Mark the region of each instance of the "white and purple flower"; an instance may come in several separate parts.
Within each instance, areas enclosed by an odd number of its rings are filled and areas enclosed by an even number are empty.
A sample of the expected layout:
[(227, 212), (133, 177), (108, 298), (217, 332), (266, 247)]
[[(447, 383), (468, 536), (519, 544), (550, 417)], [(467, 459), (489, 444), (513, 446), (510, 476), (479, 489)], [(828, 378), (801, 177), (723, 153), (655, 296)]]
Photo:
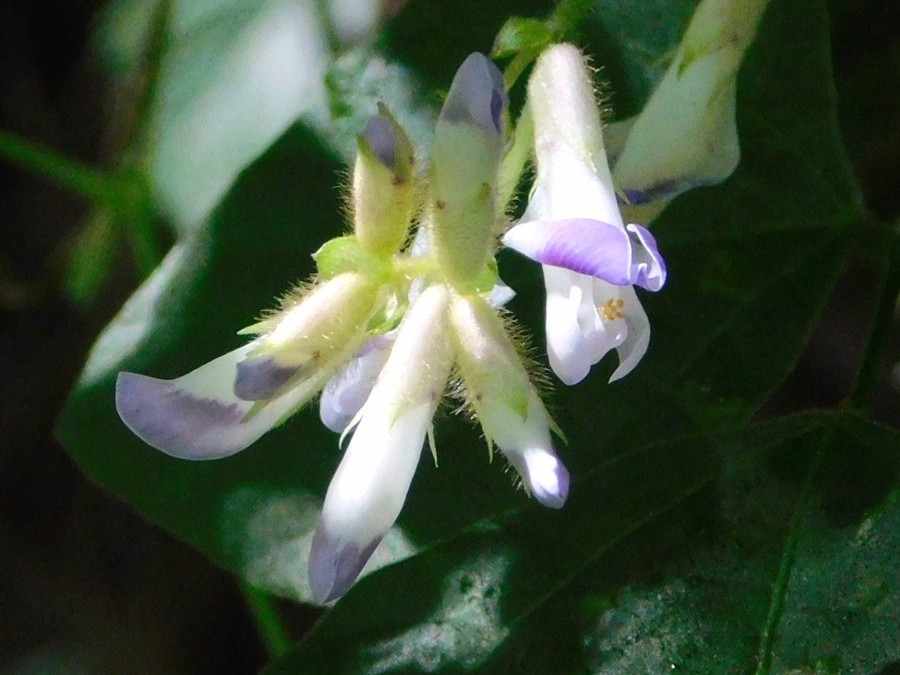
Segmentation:
[(636, 285), (657, 292), (666, 281), (666, 268), (653, 237), (644, 226), (623, 223), (604, 148), (601, 121), (583, 56), (574, 46), (562, 44), (547, 49), (538, 60), (528, 85), (528, 103), (534, 116), (537, 175), (526, 212), (520, 222), (503, 235), (503, 244), (541, 263), (547, 291), (546, 332), (550, 366), (565, 384), (578, 383), (611, 348), (618, 351), (619, 365), (610, 380), (616, 380), (631, 372), (646, 352), (650, 334), (649, 321), (632, 287)]
[[(416, 189), (410, 146), (397, 122), (383, 108), (362, 134), (354, 178), (353, 198), (355, 234), (330, 241), (316, 255), (320, 279), (277, 313), (242, 332), (254, 335), (250, 343), (172, 381), (123, 372), (117, 380), (116, 407), (124, 423), (145, 442), (174, 457), (195, 460), (223, 458), (248, 446), (324, 388), (319, 412), (327, 427), (353, 436), (329, 486), (310, 552), (309, 578), (314, 597), (323, 603), (347, 592), (402, 508), (436, 409), (446, 391), (453, 365), (489, 440), (496, 443), (520, 476), (527, 491), (544, 505), (561, 508), (568, 494), (569, 476), (550, 443), (550, 418), (494, 309), (513, 294), (497, 278), (492, 256), (497, 170), (503, 145), (506, 96), (499, 70), (485, 57), (477, 53), (466, 60), (455, 77), (437, 129), (424, 233), (408, 251), (399, 250), (408, 233)], [(464, 149), (464, 158), (453, 157), (453, 147)], [(637, 280), (653, 272), (636, 270)]]

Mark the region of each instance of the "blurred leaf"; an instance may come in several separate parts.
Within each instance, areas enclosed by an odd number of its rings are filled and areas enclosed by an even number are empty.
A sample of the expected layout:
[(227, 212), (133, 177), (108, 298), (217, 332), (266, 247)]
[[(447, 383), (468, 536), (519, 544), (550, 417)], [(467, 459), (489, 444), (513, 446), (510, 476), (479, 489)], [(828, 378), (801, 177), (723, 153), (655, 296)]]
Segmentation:
[[(900, 657), (895, 628), (900, 617), (900, 491), (896, 490), (900, 459), (900, 435), (850, 416), (822, 413), (761, 424), (746, 431), (644, 446), (581, 476), (560, 516), (533, 505), (473, 525), (456, 537), (362, 581), (319, 622), (300, 647), (271, 666), (265, 673), (505, 672), (528, 673), (660, 673), (672, 670), (691, 673), (753, 672), (772, 603), (783, 602), (771, 643), (777, 672), (809, 668), (809, 672), (872, 672)], [(799, 486), (811, 470), (809, 499), (798, 498)], [(787, 563), (789, 574), (779, 583), (778, 571)]]
[(555, 37), (552, 31), (545, 22), (535, 19), (519, 17), (511, 17), (501, 28), (494, 42), (492, 56), (496, 58), (506, 58), (514, 55), (524, 50), (541, 50), (550, 44)]
[[(330, 123), (325, 77), (334, 59), (327, 37), (329, 28), (317, 0), (175, 0), (172, 21), (168, 31), (148, 133), (149, 177), (160, 204), (182, 235), (202, 222), (222, 198), (240, 171), (253, 161), (297, 119), (324, 130)], [(97, 49), (112, 72), (136, 72), (148, 41), (157, 2), (116, 1), (109, 5), (98, 28)]]
[[(744, 424), (793, 367), (847, 254), (846, 226), (859, 217), (858, 200), (836, 132), (824, 12), (816, 0), (782, 0), (773, 4), (741, 79), (739, 107), (744, 163), (727, 185), (696, 191), (674, 203), (655, 230), (670, 269), (670, 283), (662, 293), (644, 299), (654, 327), (653, 344), (642, 366), (624, 382), (607, 385), (602, 371), (585, 385), (558, 392), (558, 416), (572, 443), (564, 454), (576, 478), (654, 442)], [(352, 141), (349, 125), (375, 101), (352, 96), (353, 82), (366, 84), (362, 91), (406, 91), (407, 95), (386, 100), (403, 124), (424, 130), (431, 101), (414, 96), (406, 85), (416, 74), (374, 58), (345, 62), (329, 84), (330, 108), (341, 113), (325, 140), (298, 123), (243, 173), (203, 227), (173, 250), (160, 270), (133, 297), (98, 342), (63, 417), (60, 433), (83, 469), (154, 522), (166, 527), (254, 585), (291, 597), (308, 598), (305, 560), (321, 497), (339, 458), (336, 440), (308, 409), (236, 457), (214, 462), (186, 463), (163, 456), (132, 437), (116, 416), (113, 403), (115, 372), (126, 369), (161, 377), (175, 377), (240, 344), (233, 334), (294, 281), (312, 272), (310, 255), (327, 239), (341, 233), (340, 198), (333, 185), (340, 169), (327, 149)], [(453, 419), (438, 428), (440, 470), (423, 460), (399, 523), (376, 553), (376, 565), (402, 558), (488, 516), (528, 502), (497, 466), (491, 466), (476, 433)], [(504, 254), (500, 273), (519, 293), (513, 308), (532, 328), (542, 325), (543, 295), (537, 268)], [(541, 514), (548, 529), (592, 523), (596, 510), (585, 492), (560, 514)], [(685, 445), (685, 451), (663, 464), (668, 473), (694, 478), (703, 468)], [(619, 485), (628, 504), (652, 496), (633, 492), (643, 470), (626, 463), (632, 477)], [(429, 14), (412, 3), (405, 21)], [(642, 67), (627, 48), (620, 58)], [(471, 549), (474, 559), (494, 553)], [(467, 52), (484, 45), (462, 43)]]
[(84, 305), (90, 304), (96, 297), (115, 260), (116, 247), (118, 246), (119, 231), (116, 227), (115, 218), (109, 209), (101, 207), (93, 210), (73, 241), (69, 254), (68, 267), (66, 271), (65, 286), (70, 297), (78, 303)]

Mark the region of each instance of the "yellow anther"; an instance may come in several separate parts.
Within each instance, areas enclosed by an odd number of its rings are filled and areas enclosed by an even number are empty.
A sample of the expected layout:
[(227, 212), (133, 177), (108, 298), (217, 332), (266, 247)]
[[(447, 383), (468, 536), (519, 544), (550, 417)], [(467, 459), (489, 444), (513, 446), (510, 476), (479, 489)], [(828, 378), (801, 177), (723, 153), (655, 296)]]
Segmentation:
[(598, 307), (598, 310), (602, 313), (603, 319), (610, 322), (623, 317), (622, 309), (624, 306), (624, 301), (621, 299), (610, 299)]

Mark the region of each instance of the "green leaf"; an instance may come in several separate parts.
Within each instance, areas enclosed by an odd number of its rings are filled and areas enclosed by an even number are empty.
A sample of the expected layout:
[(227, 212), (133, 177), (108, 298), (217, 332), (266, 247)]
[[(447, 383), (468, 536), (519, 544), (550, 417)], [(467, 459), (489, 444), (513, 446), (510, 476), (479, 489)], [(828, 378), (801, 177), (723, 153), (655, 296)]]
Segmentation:
[[(362, 581), (319, 622), (300, 647), (271, 666), (265, 673), (485, 672), (700, 673), (751, 672), (758, 662), (761, 637), (774, 597), (784, 605), (771, 642), (777, 672), (831, 665), (829, 672), (874, 672), (900, 656), (895, 630), (900, 614), (898, 526), (900, 522), (900, 435), (850, 416), (822, 413), (765, 423), (745, 431), (644, 446), (597, 467), (574, 482), (571, 502), (558, 514), (532, 505), (473, 525), (452, 539)], [(789, 540), (795, 543), (787, 576), (777, 583)], [(811, 486), (808, 500), (797, 499), (803, 482)]]
[(89, 305), (97, 296), (114, 262), (119, 233), (116, 227), (115, 217), (108, 208), (101, 207), (92, 211), (71, 244), (64, 283), (68, 295), (79, 305)]
[(543, 21), (537, 19), (521, 17), (511, 17), (503, 25), (496, 37), (491, 54), (495, 58), (507, 58), (515, 55), (523, 51), (540, 51), (554, 41), (555, 35), (548, 25)]

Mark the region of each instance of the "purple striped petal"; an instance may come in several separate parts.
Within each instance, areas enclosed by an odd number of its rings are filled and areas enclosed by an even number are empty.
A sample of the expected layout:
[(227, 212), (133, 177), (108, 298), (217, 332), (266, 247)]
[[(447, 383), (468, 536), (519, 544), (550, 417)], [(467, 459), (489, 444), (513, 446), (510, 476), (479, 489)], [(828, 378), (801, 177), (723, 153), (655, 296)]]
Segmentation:
[(127, 372), (119, 373), (116, 384), (116, 406), (119, 416), (130, 430), (149, 445), (171, 456), (193, 460), (217, 459), (233, 454), (245, 448), (311, 398), (324, 383), (325, 376), (316, 374), (262, 405), (236, 397), (232, 391), (238, 365), (257, 345), (251, 343), (218, 358), (177, 379), (164, 380)]
[(473, 124), (491, 133), (502, 134), (502, 115), (508, 104), (508, 100), (502, 75), (492, 61), (482, 54), (477, 52), (470, 55), (459, 68), (454, 78), (441, 113), (441, 118), (451, 122)]
[(503, 244), (542, 264), (558, 267), (605, 280), (616, 285), (633, 284), (631, 265), (631, 239), (623, 228), (596, 220), (584, 219), (542, 220), (519, 223), (508, 231), (503, 238)]

